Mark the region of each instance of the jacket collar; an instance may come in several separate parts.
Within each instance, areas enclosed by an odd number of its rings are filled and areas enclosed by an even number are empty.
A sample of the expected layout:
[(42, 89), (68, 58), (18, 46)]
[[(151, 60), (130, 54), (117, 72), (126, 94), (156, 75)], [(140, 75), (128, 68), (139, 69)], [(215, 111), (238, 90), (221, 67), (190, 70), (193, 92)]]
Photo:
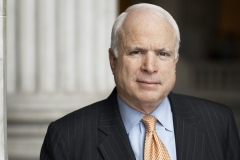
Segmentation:
[(199, 118), (195, 112), (193, 104), (194, 104), (189, 97), (172, 93), (171, 92), (168, 96), (169, 98), (172, 110), (173, 117), (174, 129), (176, 145), (177, 159), (180, 160), (188, 160), (192, 159), (196, 160), (200, 159), (204, 159), (203, 156), (204, 156), (203, 151), (204, 133), (203, 135), (202, 130), (199, 122)]
[(130, 160), (135, 160), (135, 157), (125, 128), (119, 111), (116, 96), (116, 88), (115, 88), (109, 97), (108, 97), (103, 105), (102, 109), (98, 126), (98, 129), (102, 131), (106, 136), (104, 140), (99, 144), (99, 148), (104, 158), (110, 160), (114, 159), (119, 160), (125, 159)]

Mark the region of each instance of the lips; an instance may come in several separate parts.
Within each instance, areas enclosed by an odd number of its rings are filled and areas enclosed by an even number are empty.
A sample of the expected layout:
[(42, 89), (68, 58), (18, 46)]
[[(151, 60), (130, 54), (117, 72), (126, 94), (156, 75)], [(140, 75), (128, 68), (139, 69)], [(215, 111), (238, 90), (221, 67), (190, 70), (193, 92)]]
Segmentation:
[(153, 84), (159, 84), (161, 83), (157, 81), (153, 81), (141, 80), (137, 80), (138, 83)]
[(153, 84), (161, 84), (161, 80), (160, 82), (159, 78), (148, 77), (142, 78), (144, 77), (140, 78), (136, 78), (136, 82), (144, 84), (148, 85), (147, 84), (151, 85), (151, 84), (155, 85)]

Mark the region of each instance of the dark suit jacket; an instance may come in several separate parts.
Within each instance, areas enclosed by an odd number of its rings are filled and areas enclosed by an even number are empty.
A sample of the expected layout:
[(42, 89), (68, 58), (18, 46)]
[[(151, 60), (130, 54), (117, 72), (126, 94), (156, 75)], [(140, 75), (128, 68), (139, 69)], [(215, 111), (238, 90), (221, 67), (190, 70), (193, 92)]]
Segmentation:
[[(134, 160), (135, 158), (131, 145), (119, 112), (116, 96), (116, 90), (114, 90), (110, 96), (105, 100), (96, 103), (71, 113), (60, 119), (50, 124), (41, 150), (40, 160)], [(228, 107), (206, 100), (170, 93), (169, 97), (172, 109), (176, 143), (177, 159), (180, 160), (240, 160), (240, 146), (239, 137), (235, 122), (231, 111)]]

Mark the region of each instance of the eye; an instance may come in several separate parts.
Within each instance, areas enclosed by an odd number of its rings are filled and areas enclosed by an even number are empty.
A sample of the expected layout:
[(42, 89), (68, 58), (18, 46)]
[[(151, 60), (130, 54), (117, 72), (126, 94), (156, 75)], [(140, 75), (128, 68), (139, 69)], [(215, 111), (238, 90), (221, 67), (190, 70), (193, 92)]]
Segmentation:
[(167, 56), (167, 53), (165, 52), (159, 52), (158, 55), (161, 56)]
[(131, 54), (129, 55), (135, 55), (143, 53), (140, 51), (133, 51), (129, 53)]

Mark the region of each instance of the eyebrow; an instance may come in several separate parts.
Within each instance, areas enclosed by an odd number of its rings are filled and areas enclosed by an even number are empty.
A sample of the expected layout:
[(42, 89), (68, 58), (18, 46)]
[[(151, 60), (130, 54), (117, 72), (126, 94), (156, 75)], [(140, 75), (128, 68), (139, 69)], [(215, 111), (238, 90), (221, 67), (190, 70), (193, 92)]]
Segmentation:
[[(164, 48), (157, 49), (153, 51), (158, 52), (164, 52), (162, 51), (172, 53), (172, 51), (168, 48), (162, 47)], [(137, 50), (142, 51), (146, 51), (148, 50), (140, 47), (135, 46), (137, 47), (133, 46), (135, 47), (129, 47), (130, 50)]]
[(164, 48), (166, 47), (162, 48), (155, 51), (163, 51), (170, 52), (172, 51), (168, 48)]
[(140, 47), (130, 47), (129, 48), (131, 51), (136, 50), (142, 51), (146, 51), (148, 50)]
[(172, 55), (174, 54), (174, 51), (172, 51), (168, 48), (163, 48), (159, 50), (156, 51), (161, 52), (166, 52)]

